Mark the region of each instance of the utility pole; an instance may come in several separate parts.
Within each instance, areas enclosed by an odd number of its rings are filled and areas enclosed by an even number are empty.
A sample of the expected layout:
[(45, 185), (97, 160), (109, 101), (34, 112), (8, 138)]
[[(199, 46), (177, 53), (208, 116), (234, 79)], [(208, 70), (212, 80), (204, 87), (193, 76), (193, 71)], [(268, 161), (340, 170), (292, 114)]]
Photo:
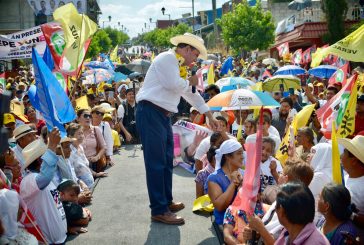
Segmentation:
[(213, 23), (214, 31), (215, 39), (215, 43), (217, 43), (218, 35), (217, 25), (216, 20), (217, 15), (216, 4), (216, 0), (212, 0), (213, 17)]
[(192, 0), (192, 14), (193, 20), (192, 21), (193, 33), (194, 35), (195, 27), (195, 17), (194, 4), (194, 0)]

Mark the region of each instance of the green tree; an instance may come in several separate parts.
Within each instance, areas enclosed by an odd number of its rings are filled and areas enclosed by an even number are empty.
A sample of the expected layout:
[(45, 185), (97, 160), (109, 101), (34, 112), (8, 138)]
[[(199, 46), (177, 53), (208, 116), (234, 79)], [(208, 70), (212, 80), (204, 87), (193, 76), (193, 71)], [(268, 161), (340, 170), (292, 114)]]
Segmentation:
[(120, 31), (116, 29), (110, 28), (112, 27), (108, 27), (104, 29), (105, 31), (108, 35), (112, 42), (112, 46), (115, 47), (117, 45), (121, 45), (125, 43), (129, 39), (128, 35), (123, 32)]
[(271, 13), (269, 11), (265, 12), (262, 9), (260, 0), (258, 0), (256, 6), (250, 7), (247, 0), (243, 0), (242, 2), (235, 6), (233, 11), (222, 16), (222, 18), (217, 20), (217, 23), (222, 27), (222, 35), (224, 43), (235, 51), (237, 52), (243, 49), (247, 51), (257, 50), (255, 49), (263, 50), (267, 49), (274, 41), (274, 33), (275, 27), (273, 22)]
[(141, 34), (134, 43), (137, 44), (145, 44), (158, 48), (166, 48), (171, 46), (170, 39), (170, 38), (174, 36), (183, 34), (187, 32), (192, 32), (192, 30), (188, 25), (181, 23), (183, 24), (178, 24), (177, 26), (173, 26), (166, 29), (155, 29), (149, 32)]
[(112, 41), (106, 31), (102, 29), (101, 29), (97, 31), (92, 38), (92, 40), (87, 52), (86, 58), (94, 57), (100, 53), (104, 52), (108, 52), (113, 46), (112, 45)]
[(328, 0), (321, 0), (321, 7), (323, 11), (325, 14), (328, 28), (328, 32), (325, 36), (326, 41), (332, 44), (341, 39), (346, 36), (345, 35), (345, 29), (344, 24), (345, 18), (348, 8), (346, 0), (334, 0), (336, 1)]

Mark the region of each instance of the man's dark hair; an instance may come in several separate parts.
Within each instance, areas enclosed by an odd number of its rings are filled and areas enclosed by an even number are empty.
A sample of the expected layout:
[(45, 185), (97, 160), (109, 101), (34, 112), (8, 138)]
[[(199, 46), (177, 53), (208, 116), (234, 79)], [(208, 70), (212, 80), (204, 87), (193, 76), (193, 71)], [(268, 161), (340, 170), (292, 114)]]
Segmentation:
[(80, 193), (80, 189), (79, 185), (72, 180), (67, 180), (58, 185), (57, 190), (60, 192), (74, 191), (77, 195)]
[(221, 93), (220, 92), (220, 89), (217, 85), (213, 84), (208, 85), (205, 89), (205, 93), (210, 92), (208, 91), (213, 91), (217, 94)]
[(338, 93), (338, 89), (337, 88), (333, 86), (329, 86), (327, 89), (327, 90), (331, 90), (332, 91), (336, 94)]
[(280, 100), (280, 104), (283, 104), (281, 103), (285, 102), (289, 104), (290, 108), (293, 108), (293, 103), (292, 99), (288, 97), (285, 97)]
[(216, 144), (217, 141), (222, 138), (222, 134), (219, 132), (214, 132), (210, 137), (210, 144), (211, 146)]
[(225, 117), (221, 116), (217, 116), (215, 119), (219, 121), (223, 121), (225, 125), (226, 127), (227, 125), (227, 121)]
[(215, 146), (211, 146), (206, 154), (207, 158), (207, 159), (210, 163), (212, 162), (214, 157), (215, 157), (216, 153), (216, 149), (219, 149)]
[(280, 190), (277, 195), (276, 202), (276, 208), (283, 208), (286, 216), (289, 222), (293, 224), (298, 224), (305, 225), (309, 223), (313, 222), (315, 214), (315, 200), (313, 195), (309, 188), (300, 182), (290, 182), (280, 187)]

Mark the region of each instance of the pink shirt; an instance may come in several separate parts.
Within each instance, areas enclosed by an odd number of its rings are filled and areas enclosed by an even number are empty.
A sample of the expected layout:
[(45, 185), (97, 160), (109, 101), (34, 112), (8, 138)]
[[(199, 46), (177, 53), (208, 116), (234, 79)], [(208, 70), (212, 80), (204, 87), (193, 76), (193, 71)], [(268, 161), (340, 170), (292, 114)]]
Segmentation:
[(327, 239), (316, 227), (313, 223), (308, 223), (302, 230), (296, 238), (295, 240), (290, 243), (288, 243), (289, 238), (289, 234), (287, 230), (283, 229), (280, 235), (274, 244), (277, 245), (330, 245), (329, 241)]
[[(99, 142), (99, 148), (105, 148), (106, 150), (106, 144), (99, 127), (89, 126), (92, 128), (91, 129), (88, 134), (84, 133), (85, 138), (82, 144), (83, 149), (85, 154), (88, 159), (93, 156), (97, 155), (97, 142)], [(95, 137), (95, 133), (96, 131), (96, 135)]]

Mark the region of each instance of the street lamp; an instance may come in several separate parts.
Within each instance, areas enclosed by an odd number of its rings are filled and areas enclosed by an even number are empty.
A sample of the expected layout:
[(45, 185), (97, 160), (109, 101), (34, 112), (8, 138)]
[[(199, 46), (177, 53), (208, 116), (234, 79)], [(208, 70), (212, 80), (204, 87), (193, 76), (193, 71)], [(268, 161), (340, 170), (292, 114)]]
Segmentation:
[(171, 19), (170, 14), (166, 14), (165, 11), (166, 10), (165, 7), (161, 7), (163, 8), (161, 10), (163, 15), (168, 15), (169, 17), (169, 22)]
[(103, 21), (103, 30), (104, 28), (104, 23), (107, 22), (111, 22), (112, 17), (110, 16), (108, 16), (109, 21)]

